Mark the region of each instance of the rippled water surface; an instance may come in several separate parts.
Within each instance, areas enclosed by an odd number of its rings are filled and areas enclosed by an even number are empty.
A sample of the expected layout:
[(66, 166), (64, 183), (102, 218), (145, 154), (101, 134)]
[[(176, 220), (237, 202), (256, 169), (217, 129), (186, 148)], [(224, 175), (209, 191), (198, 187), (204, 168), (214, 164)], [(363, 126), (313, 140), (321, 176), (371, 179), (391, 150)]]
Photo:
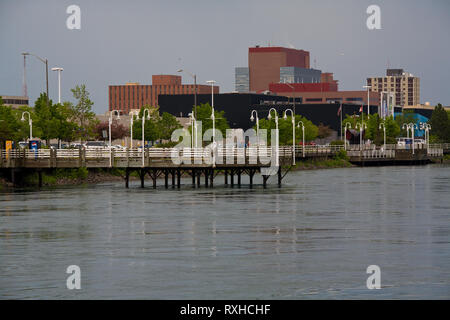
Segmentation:
[[(116, 183), (51, 189), (0, 193), (0, 299), (241, 299), (387, 299), (450, 298), (450, 165), (429, 165), (417, 167), (387, 167), (339, 169), (293, 172), (288, 174), (281, 189), (276, 187), (274, 177), (266, 191), (259, 186), (250, 189), (244, 184), (240, 189), (222, 186), (223, 177), (217, 176), (214, 189), (192, 189), (187, 178), (181, 190), (140, 188), (135, 181), (127, 191), (122, 183)], [(81, 290), (67, 290), (66, 285), (66, 267), (77, 264), (81, 269)], [(366, 267), (374, 264), (380, 266), (382, 290), (368, 290)], [(255, 182), (261, 183), (261, 177), (255, 177)]]

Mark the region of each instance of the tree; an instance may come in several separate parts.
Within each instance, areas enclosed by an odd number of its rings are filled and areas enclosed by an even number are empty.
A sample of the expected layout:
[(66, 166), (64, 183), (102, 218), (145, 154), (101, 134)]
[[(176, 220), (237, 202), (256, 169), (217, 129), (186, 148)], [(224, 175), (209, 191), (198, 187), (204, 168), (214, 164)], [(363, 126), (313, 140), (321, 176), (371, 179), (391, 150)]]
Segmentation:
[(331, 135), (332, 133), (332, 129), (328, 128), (330, 127), (328, 126), (323, 125), (323, 123), (320, 123), (318, 127), (318, 131), (317, 138), (321, 140), (324, 139), (325, 139)]
[[(158, 113), (158, 108), (152, 107), (148, 105), (144, 105), (141, 109), (139, 113), (139, 120), (135, 120), (133, 123), (133, 139), (142, 140), (142, 118), (144, 114), (145, 109), (149, 110), (148, 115), (149, 113), (150, 119), (145, 118), (144, 127), (144, 140), (153, 142), (159, 140), (161, 136), (161, 128), (159, 124), (160, 120), (159, 111)], [(147, 116), (147, 112), (145, 112), (146, 118)]]
[(93, 102), (89, 98), (89, 93), (86, 89), (85, 85), (83, 84), (77, 86), (71, 90), (75, 99), (77, 100), (76, 105), (69, 102), (64, 103), (71, 109), (71, 119), (79, 125), (79, 129), (77, 135), (81, 140), (85, 140), (91, 136), (94, 135), (95, 127), (98, 123), (95, 119), (95, 114), (92, 110)]
[[(128, 132), (127, 128), (122, 124), (117, 121), (118, 120), (113, 119), (111, 126), (111, 138), (112, 140), (121, 139), (127, 136)], [(109, 124), (108, 120), (103, 122), (99, 122), (95, 127), (95, 138), (98, 139), (106, 139), (103, 135), (103, 131), (106, 131), (107, 135), (109, 134)]]
[(395, 116), (395, 121), (399, 127), (400, 129), (399, 135), (403, 137), (405, 137), (409, 134), (407, 134), (407, 129), (404, 129), (403, 126), (404, 124), (415, 123), (416, 123), (416, 119), (414, 113), (415, 112), (411, 110), (407, 110), (402, 112), (403, 113)]
[(435, 137), (434, 141), (441, 142), (446, 142), (450, 140), (450, 128), (448, 115), (444, 108), (443, 108), (441, 104), (438, 104), (433, 111), (429, 122), (431, 126), (431, 130), (430, 134)]
[[(213, 128), (213, 120), (211, 119), (212, 111), (212, 107), (208, 102), (197, 107), (197, 115), (196, 120), (202, 122), (202, 137), (207, 130)], [(224, 138), (226, 137), (226, 130), (230, 128), (227, 120), (225, 116), (225, 112), (217, 110), (215, 106), (214, 114), (215, 120), (215, 129), (221, 131)], [(189, 128), (189, 132), (192, 132), (190, 126)]]
[[(384, 143), (384, 139), (383, 126), (380, 130), (380, 124), (383, 123), (386, 125), (386, 143), (391, 144), (395, 144), (396, 142), (395, 138), (399, 136), (401, 130), (396, 120), (394, 120), (392, 116), (387, 117), (383, 120), (378, 114), (373, 114), (366, 118), (365, 118), (364, 122), (367, 126), (367, 130), (365, 130), (364, 134), (365, 138), (372, 140), (376, 145), (381, 145)], [(359, 131), (359, 125), (356, 129), (356, 124), (361, 123), (360, 117), (356, 116), (348, 116), (343, 120), (343, 128), (345, 128), (346, 124), (350, 123), (352, 129)], [(404, 119), (401, 121), (405, 121)]]
[[(296, 140), (296, 144), (301, 143), (302, 141), (302, 128), (297, 127), (299, 121), (302, 121), (305, 127), (305, 142), (311, 141), (317, 138), (318, 132), (318, 127), (314, 125), (311, 121), (300, 115), (295, 115), (295, 122)], [(279, 131), (279, 145), (292, 145), (292, 117), (287, 117), (287, 119), (281, 118), (278, 119), (279, 125), (278, 124)], [(267, 145), (270, 145), (271, 141), (271, 130), (276, 128), (275, 119), (259, 119), (259, 129), (267, 129)], [(253, 128), (256, 130), (256, 124)]]
[(159, 122), (160, 130), (160, 139), (166, 140), (170, 140), (171, 138), (172, 132), (177, 129), (182, 127), (181, 125), (176, 118), (176, 117), (166, 112), (163, 112)]

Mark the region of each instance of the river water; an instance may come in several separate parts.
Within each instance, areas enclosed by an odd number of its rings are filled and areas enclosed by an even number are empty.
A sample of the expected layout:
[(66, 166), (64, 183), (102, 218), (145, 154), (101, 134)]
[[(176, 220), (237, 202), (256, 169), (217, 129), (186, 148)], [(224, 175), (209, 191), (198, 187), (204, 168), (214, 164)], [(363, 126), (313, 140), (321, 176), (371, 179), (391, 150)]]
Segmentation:
[[(246, 184), (239, 189), (223, 186), (223, 177), (217, 176), (214, 189), (192, 189), (187, 178), (181, 190), (140, 188), (138, 182), (133, 182), (128, 190), (120, 183), (45, 189), (41, 191), (0, 192), (0, 299), (338, 299), (450, 299), (450, 166), (442, 165), (423, 166), (353, 168), (290, 172), (279, 189), (275, 177), (270, 178), (267, 190), (257, 186), (250, 190)], [(68, 265), (79, 265), (81, 274), (81, 290), (68, 290), (66, 285)], [(369, 290), (366, 285), (368, 265), (378, 265), (381, 271), (381, 289)], [(255, 182), (261, 183), (261, 177), (255, 177)]]

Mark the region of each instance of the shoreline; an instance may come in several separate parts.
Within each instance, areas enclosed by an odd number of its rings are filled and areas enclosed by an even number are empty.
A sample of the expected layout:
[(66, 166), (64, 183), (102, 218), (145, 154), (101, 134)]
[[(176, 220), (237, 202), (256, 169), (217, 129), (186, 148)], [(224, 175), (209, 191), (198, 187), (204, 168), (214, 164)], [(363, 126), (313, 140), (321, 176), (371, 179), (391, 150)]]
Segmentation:
[[(43, 186), (46, 187), (71, 186), (84, 185), (92, 185), (110, 182), (121, 182), (125, 180), (120, 169), (105, 170), (103, 169), (92, 169), (80, 168), (78, 169), (58, 169), (51, 174), (43, 173)], [(348, 160), (332, 158), (333, 159), (319, 160), (313, 160), (299, 161), (291, 169), (291, 171), (306, 171), (328, 169), (351, 168), (359, 166), (350, 163)], [(0, 191), (6, 189), (29, 188), (37, 187), (37, 175), (31, 175), (26, 178), (23, 186), (19, 187), (14, 187), (12, 183), (8, 181), (3, 177), (0, 177)], [(134, 174), (130, 174), (130, 181), (136, 181), (140, 179)], [(444, 159), (441, 164), (450, 164), (450, 159)], [(163, 179), (163, 177), (159, 177), (158, 179)]]

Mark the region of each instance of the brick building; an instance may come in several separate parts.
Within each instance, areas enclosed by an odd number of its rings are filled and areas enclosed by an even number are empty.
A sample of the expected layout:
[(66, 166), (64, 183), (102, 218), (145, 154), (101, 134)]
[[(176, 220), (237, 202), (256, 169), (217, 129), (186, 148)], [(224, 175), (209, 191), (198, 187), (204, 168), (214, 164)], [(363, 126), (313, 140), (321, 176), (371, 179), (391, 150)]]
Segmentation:
[(269, 84), (272, 83), (280, 82), (280, 68), (285, 67), (296, 67), (306, 69), (310, 69), (310, 55), (308, 51), (287, 48), (279, 47), (258, 47), (249, 48), (248, 58), (249, 74), (249, 88), (251, 92), (261, 92), (269, 89)]
[[(182, 84), (182, 80), (181, 76), (175, 75), (152, 75), (152, 85), (142, 85), (138, 83), (127, 83), (124, 85), (109, 85), (109, 110), (118, 110), (127, 115), (132, 109), (140, 109), (143, 105), (158, 106), (158, 96), (161, 94), (175, 95), (184, 94), (195, 94), (195, 84)], [(211, 85), (197, 85), (197, 94), (211, 94)], [(214, 85), (214, 94), (219, 93), (219, 87)]]

